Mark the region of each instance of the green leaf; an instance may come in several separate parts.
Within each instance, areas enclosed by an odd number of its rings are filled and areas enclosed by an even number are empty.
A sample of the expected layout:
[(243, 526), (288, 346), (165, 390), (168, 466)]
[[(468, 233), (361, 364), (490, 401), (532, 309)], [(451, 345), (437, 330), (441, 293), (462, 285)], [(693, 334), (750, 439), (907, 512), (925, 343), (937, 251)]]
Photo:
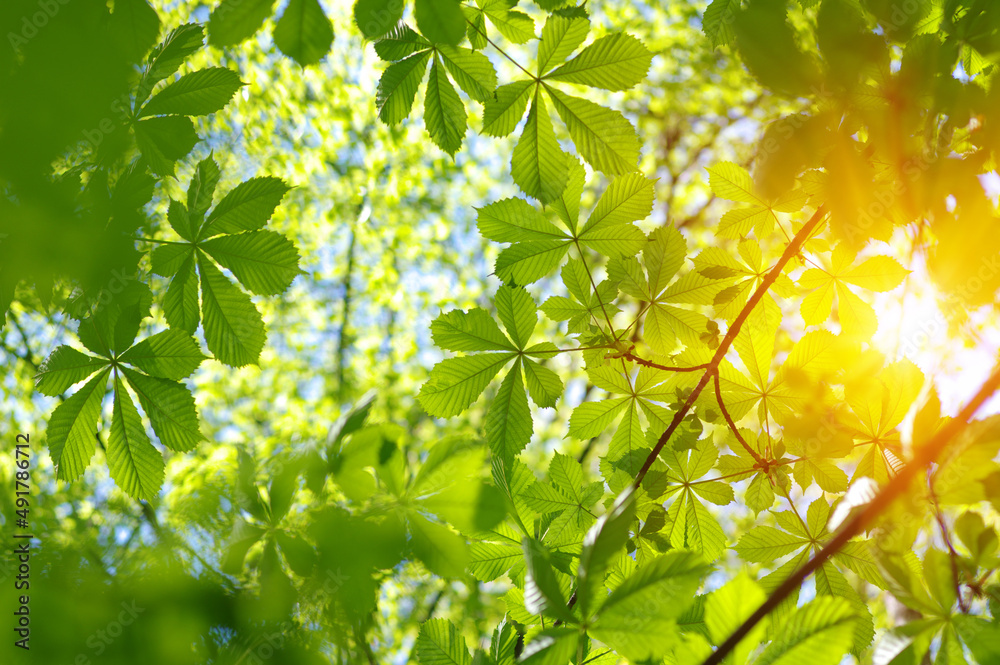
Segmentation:
[(397, 28), (397, 25), (402, 18), (405, 7), (404, 3), (397, 0), (357, 0), (354, 5), (353, 14), (355, 23), (363, 35), (369, 39), (377, 39)]
[(401, 24), (394, 27), (381, 39), (375, 42), (375, 51), (381, 59), (392, 62), (399, 61), (416, 52), (430, 48), (431, 44), (425, 39), (406, 25)]
[(458, 44), (465, 33), (466, 22), (459, 3), (455, 0), (416, 0), (414, 13), (419, 30), (430, 42), (454, 45)]
[(422, 561), (430, 572), (439, 576), (453, 578), (462, 576), (468, 561), (468, 555), (466, 543), (460, 535), (444, 525), (429, 521), (415, 512), (409, 511), (407, 520), (410, 528), (412, 549), (417, 558)]
[(318, 63), (329, 51), (333, 43), (334, 33), (330, 20), (317, 0), (290, 0), (284, 12), (273, 29), (273, 41), (283, 53), (292, 58), (303, 67)]
[(299, 255), (294, 243), (281, 234), (266, 230), (260, 230), (231, 235), (218, 236), (199, 245), (221, 265), (232, 272), (239, 282), (251, 292), (264, 295), (279, 294), (287, 290), (296, 276), (301, 272), (298, 267)]
[(522, 361), (528, 391), (533, 401), (540, 407), (554, 407), (558, 399), (562, 394), (564, 389), (563, 382), (555, 372), (525, 357)]
[(522, 544), (527, 570), (524, 592), (526, 609), (533, 614), (546, 614), (568, 623), (576, 623), (576, 619), (568, 608), (549, 560), (549, 554), (543, 545), (534, 539), (525, 537)]
[(493, 137), (504, 137), (512, 133), (523, 116), (529, 100), (534, 91), (534, 82), (530, 80), (522, 80), (500, 86), (495, 90), (495, 94), (485, 100), (484, 104), (482, 133)]
[[(705, 624), (714, 643), (720, 644), (742, 624), (765, 601), (766, 596), (761, 587), (744, 573), (740, 573), (719, 589), (711, 593), (705, 603)], [(747, 663), (751, 653), (764, 636), (767, 623), (761, 622), (756, 625), (738, 644), (733, 650), (729, 660), (733, 663)]]
[(534, 330), (537, 320), (537, 312), (535, 304), (530, 295), (522, 288), (517, 288), (505, 285), (499, 288), (494, 299), (498, 315), (512, 341), (518, 349), (524, 349)]
[(709, 183), (714, 194), (721, 198), (733, 201), (766, 206), (767, 202), (756, 193), (756, 189), (748, 172), (743, 167), (731, 162), (722, 162), (707, 169), (710, 174)]
[(545, 79), (553, 79), (616, 91), (629, 89), (644, 80), (653, 56), (638, 39), (623, 33), (615, 33), (599, 38), (562, 66), (546, 75)]
[(234, 233), (257, 230), (269, 220), (277, 206), (290, 188), (280, 179), (273, 177), (256, 177), (241, 183), (224, 197), (208, 216), (201, 233), (202, 238), (224, 233)]
[(746, 490), (744, 499), (747, 506), (753, 510), (756, 516), (764, 510), (770, 509), (773, 505), (775, 497), (771, 482), (764, 473), (759, 473), (754, 476)]
[(519, 665), (563, 665), (571, 660), (577, 652), (580, 635), (574, 630), (560, 627), (544, 629), (537, 634), (533, 640), (526, 645), (518, 661)]
[(241, 367), (257, 363), (266, 338), (264, 324), (260, 314), (247, 294), (242, 292), (208, 261), (199, 259), (198, 264), (201, 280), (203, 323), (206, 342), (216, 359), (232, 367)]
[(567, 184), (560, 196), (550, 203), (570, 230), (575, 234), (578, 222), (580, 202), (585, 180), (585, 169), (578, 159), (574, 157), (569, 160), (569, 175)]
[(435, 58), (432, 63), (428, 81), (424, 105), (424, 120), (427, 130), (435, 144), (450, 155), (454, 155), (461, 146), (467, 129), (466, 113), (464, 105), (448, 78), (439, 60)]
[(380, 119), (388, 125), (395, 125), (407, 117), (411, 111), (416, 93), (426, 71), (427, 62), (431, 56), (430, 51), (420, 51), (387, 67), (381, 76), (376, 94), (376, 103)]
[(262, 529), (247, 522), (238, 516), (234, 522), (232, 531), (225, 545), (225, 552), (221, 564), (221, 571), (231, 575), (238, 575), (242, 572), (245, 558), (248, 550), (262, 538), (266, 532)]
[(558, 198), (567, 185), (569, 172), (569, 157), (560, 147), (542, 97), (536, 92), (532, 102), (524, 128), (512, 154), (511, 172), (514, 182), (528, 195), (544, 203), (548, 203)]
[(422, 624), (415, 645), (418, 661), (423, 665), (472, 665), (473, 661), (461, 634), (455, 625), (444, 619), (430, 619)]
[(486, 310), (479, 308), (474, 308), (467, 311), (455, 310), (442, 314), (431, 323), (431, 332), (433, 341), (440, 348), (452, 351), (495, 351), (514, 350), (514, 347), (502, 333), (494, 320)]
[(740, 7), (741, 0), (713, 0), (705, 10), (702, 21), (703, 30), (710, 40), (713, 46), (717, 47), (730, 44), (736, 39), (732, 28), (732, 24)]
[(743, 559), (750, 562), (768, 563), (808, 545), (808, 541), (799, 537), (769, 526), (762, 525), (752, 529), (741, 538), (734, 548)]
[(160, 29), (160, 23), (158, 15), (146, 0), (117, 0), (114, 6), (114, 10), (108, 23), (108, 31), (121, 48), (126, 57), (132, 62), (139, 62), (156, 40)]
[(190, 376), (205, 358), (194, 339), (189, 335), (177, 330), (166, 330), (143, 340), (126, 351), (119, 359), (123, 362), (131, 364), (154, 377), (176, 380)]
[(71, 481), (80, 476), (89, 464), (96, 448), (95, 433), (110, 370), (106, 369), (95, 376), (82, 388), (56, 407), (49, 418), (46, 436), (52, 461), (57, 467), (57, 479)]
[(599, 606), (602, 599), (606, 572), (612, 557), (624, 547), (635, 516), (635, 493), (631, 486), (618, 496), (610, 509), (597, 520), (584, 537), (579, 562), (577, 574), (578, 578), (577, 597), (581, 613), (586, 618), (591, 617), (594, 608)]
[(470, 558), (468, 570), (476, 579), (485, 582), (495, 580), (506, 573), (522, 560), (522, 550), (520, 546), (507, 543), (500, 543), (478, 542), (470, 545)]
[(613, 420), (619, 416), (621, 411), (631, 399), (627, 397), (604, 400), (597, 402), (584, 402), (574, 409), (570, 419), (569, 434), (579, 439), (584, 439), (599, 435), (606, 430)]
[(648, 275), (649, 292), (655, 297), (659, 295), (682, 266), (686, 255), (687, 246), (684, 238), (672, 223), (658, 228), (649, 237), (650, 243), (643, 251), (643, 262)]
[(843, 598), (832, 596), (821, 596), (799, 608), (780, 625), (775, 627), (774, 639), (753, 665), (791, 665), (801, 663), (813, 665), (836, 665), (852, 645), (855, 618), (849, 602)]
[(172, 280), (164, 298), (164, 311), (167, 321), (171, 328), (176, 328), (192, 335), (200, 323), (200, 311), (198, 295), (198, 285), (193, 252), (187, 256)]
[(651, 213), (654, 199), (654, 181), (636, 173), (630, 173), (613, 180), (601, 197), (580, 233), (581, 239), (589, 233), (604, 228), (623, 224), (644, 219)]
[(525, 285), (532, 283), (544, 277), (557, 268), (568, 251), (569, 245), (566, 241), (558, 240), (536, 241), (519, 243), (505, 249), (499, 254), (495, 266), (496, 275), (507, 284)]
[[(185, 235), (171, 220), (172, 227), (184, 238), (190, 241), (194, 240), (193, 230), (190, 225), (193, 218), (195, 226), (200, 225), (201, 220), (211, 206), (215, 190), (221, 175), (218, 165), (211, 156), (199, 162), (189, 184), (187, 195), (187, 208), (188, 224)], [(173, 200), (170, 205), (173, 207)]]
[(120, 378), (116, 377), (114, 381), (113, 415), (106, 453), (110, 474), (118, 486), (133, 498), (148, 501), (156, 497), (163, 482), (165, 466), (161, 454), (153, 447), (148, 438), (139, 414)]
[(538, 51), (538, 61), (537, 74), (541, 76), (563, 61), (580, 46), (585, 39), (589, 31), (589, 21), (584, 18), (571, 18), (552, 13), (548, 18), (542, 31)]
[(533, 206), (522, 198), (507, 198), (478, 209), (477, 225), (482, 237), (498, 242), (511, 243), (539, 240), (549, 240), (567, 237), (558, 228), (546, 220), (544, 216)]
[(154, 432), (161, 444), (173, 450), (183, 452), (191, 449), (204, 439), (200, 431), (199, 422), (193, 395), (185, 386), (174, 381), (147, 376), (126, 368), (121, 369), (130, 386), (139, 398), (140, 405), (149, 419)]
[(418, 399), (426, 411), (431, 415), (438, 417), (452, 417), (459, 414), (470, 406), (479, 396), (504, 365), (516, 356), (510, 353), (492, 353), (446, 359), (436, 365), (431, 372), (428, 380), (421, 388)]
[(486, 0), (480, 4), (484, 13), (490, 21), (505, 38), (513, 43), (524, 44), (535, 37), (535, 29), (534, 22), (531, 17), (520, 11), (509, 9), (509, 0)]
[(244, 84), (237, 73), (224, 67), (213, 67), (192, 72), (183, 76), (163, 89), (145, 104), (140, 112), (140, 117), (163, 115), (179, 115), (196, 116), (212, 114), (222, 109)]
[(241, 42), (254, 34), (271, 14), (275, 0), (222, 0), (209, 17), (208, 27), (209, 41), (212, 45), (220, 47), (233, 46)]
[(135, 102), (136, 106), (140, 105), (147, 99), (149, 94), (156, 83), (169, 77), (177, 71), (185, 59), (202, 47), (204, 37), (202, 25), (190, 23), (179, 26), (170, 32), (167, 36), (150, 54), (142, 78), (139, 83)]
[(685, 551), (674, 551), (654, 559), (639, 568), (613, 591), (599, 611), (598, 616), (590, 633), (631, 660), (660, 659), (678, 639), (675, 620), (692, 601), (703, 576), (711, 570), (698, 555)]
[(584, 99), (571, 96), (553, 88), (545, 86), (555, 108), (565, 124), (581, 156), (597, 170), (610, 175), (617, 175), (635, 171), (641, 147), (634, 128), (620, 113), (603, 107)]
[(186, 117), (169, 116), (165, 117), (147, 118), (137, 122), (133, 125), (137, 147), (149, 163), (151, 171), (160, 176), (173, 176), (175, 162), (188, 154), (199, 140), (191, 120)]
[(472, 98), (481, 102), (493, 101), (497, 80), (495, 69), (489, 59), (484, 55), (468, 49), (442, 45), (436, 49), (443, 63), (451, 74), (458, 86)]
[(486, 438), (494, 455), (508, 465), (525, 447), (530, 440), (532, 432), (532, 420), (521, 376), (521, 360), (517, 359), (502, 383), (493, 400), (486, 418)]
[(34, 377), (37, 389), (42, 393), (53, 397), (58, 396), (75, 384), (85, 379), (102, 367), (108, 364), (107, 360), (82, 353), (68, 346), (63, 345), (56, 348), (42, 364)]
[(316, 560), (316, 552), (314, 547), (307, 542), (304, 538), (281, 531), (277, 531), (274, 535), (277, 543), (288, 562), (289, 567), (299, 576), (308, 577), (314, 569)]

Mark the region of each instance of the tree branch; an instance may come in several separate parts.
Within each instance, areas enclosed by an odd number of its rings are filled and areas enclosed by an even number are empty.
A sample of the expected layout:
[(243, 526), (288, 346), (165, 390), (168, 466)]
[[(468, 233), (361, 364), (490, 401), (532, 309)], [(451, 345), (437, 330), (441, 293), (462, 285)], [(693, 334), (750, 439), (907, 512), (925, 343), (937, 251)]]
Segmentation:
[(669, 439), (688, 413), (697, 398), (715, 373), (746, 320), (790, 260), (798, 254), (805, 242), (819, 226), (826, 215), (826, 206), (820, 206), (786, 247), (780, 259), (768, 273), (754, 292), (725, 335), (703, 375), (681, 408), (677, 412), (651, 452), (637, 475), (634, 484), (637, 489), (640, 485), (642, 480)]

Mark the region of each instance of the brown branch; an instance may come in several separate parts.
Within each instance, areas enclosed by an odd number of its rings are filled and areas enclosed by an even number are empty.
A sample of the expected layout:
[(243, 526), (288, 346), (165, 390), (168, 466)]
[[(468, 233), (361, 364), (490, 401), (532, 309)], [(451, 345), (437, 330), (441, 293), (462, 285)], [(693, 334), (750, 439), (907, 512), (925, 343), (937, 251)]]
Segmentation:
[(781, 257), (763, 279), (733, 323), (727, 331), (716, 352), (698, 383), (692, 391), (683, 405), (676, 413), (664, 433), (662, 434), (637, 475), (633, 485), (638, 489), (642, 480), (669, 439), (688, 413), (697, 398), (715, 373), (746, 320), (762, 299), (769, 288), (777, 279), (789, 261), (798, 254), (805, 242), (819, 226), (826, 215), (826, 206), (820, 206), (786, 247)]
[(900, 471), (873, 500), (857, 512), (814, 557), (785, 580), (751, 616), (747, 618), (701, 665), (720, 665), (726, 657), (755, 626), (801, 585), (804, 580), (834, 555), (852, 538), (866, 530), (874, 521), (899, 495), (905, 491), (918, 472), (936, 460), (945, 447), (950, 442), (967, 426), (968, 422), (979, 408), (1000, 386), (1000, 366), (997, 366), (978, 392), (954, 419), (950, 421), (917, 451), (911, 462), (904, 466)]
[(630, 351), (625, 353), (622, 357), (641, 365), (655, 369), (666, 371), (679, 372), (692, 372), (707, 369), (709, 365), (705, 364), (689, 367), (681, 367), (665, 366), (637, 356)]
[(748, 443), (739, 431), (736, 425), (724, 404), (721, 391), (719, 372), (715, 370), (714, 375), (714, 384), (718, 403), (725, 420), (739, 442), (753, 458), (757, 464), (761, 465), (762, 469), (766, 474), (769, 470), (768, 465), (765, 461)]

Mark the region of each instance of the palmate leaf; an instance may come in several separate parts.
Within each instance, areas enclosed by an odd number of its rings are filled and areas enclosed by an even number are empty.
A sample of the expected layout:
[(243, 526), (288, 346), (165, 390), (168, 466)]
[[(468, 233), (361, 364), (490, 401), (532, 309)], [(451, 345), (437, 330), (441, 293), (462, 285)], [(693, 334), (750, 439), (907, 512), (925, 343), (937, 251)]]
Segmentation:
[(404, 3), (393, 0), (357, 0), (354, 5), (353, 14), (355, 23), (362, 34), (369, 39), (377, 39), (396, 28), (403, 16), (403, 12), (405, 7)]
[(147, 99), (153, 87), (159, 82), (173, 75), (180, 67), (184, 60), (203, 46), (204, 34), (204, 27), (195, 23), (188, 23), (180, 26), (169, 33), (160, 44), (155, 47), (150, 54), (137, 90), (135, 105), (140, 105)]
[(412, 108), (416, 93), (427, 69), (427, 63), (431, 56), (430, 51), (423, 50), (415, 53), (389, 66), (380, 79), (375, 101), (379, 111), (379, 118), (388, 125), (396, 125), (408, 116)]
[(462, 636), (458, 629), (450, 622), (444, 619), (431, 619), (422, 624), (415, 646), (418, 661), (423, 665), (472, 665), (473, 661)]
[(496, 137), (504, 137), (513, 132), (524, 115), (529, 99), (534, 98), (535, 84), (530, 80), (521, 80), (499, 86), (495, 91), (495, 98), (485, 100), (481, 133)]
[(274, 42), (283, 53), (292, 58), (301, 66), (305, 66), (318, 63), (329, 51), (333, 43), (334, 33), (330, 20), (317, 0), (290, 0), (281, 17), (276, 24), (273, 33)]
[[(243, 182), (226, 194), (202, 222), (201, 218), (210, 205), (219, 176), (218, 166), (210, 157), (199, 164), (188, 189), (188, 201), (196, 207), (191, 212), (179, 201), (171, 201), (168, 217), (172, 227), (188, 242), (164, 244), (152, 252), (153, 272), (172, 278), (164, 300), (164, 312), (170, 326), (191, 334), (203, 322), (208, 347), (219, 361), (234, 367), (256, 364), (266, 338), (262, 317), (248, 295), (222, 274), (214, 261), (231, 272), (241, 284), (254, 293), (272, 295), (284, 292), (299, 273), (299, 253), (293, 243), (278, 233), (262, 229), (289, 188), (282, 180), (271, 177), (259, 177)], [(199, 282), (201, 291), (201, 308), (198, 299)]]
[[(535, 37), (535, 28), (533, 19), (525, 13), (512, 9), (509, 0), (477, 0), (477, 4), (480, 8), (482, 13), (497, 30), (509, 41), (513, 43), (522, 44)], [(468, 31), (471, 42), (477, 33), (483, 45), (476, 48), (482, 48), (486, 43), (486, 34), (478, 34), (471, 25)]]

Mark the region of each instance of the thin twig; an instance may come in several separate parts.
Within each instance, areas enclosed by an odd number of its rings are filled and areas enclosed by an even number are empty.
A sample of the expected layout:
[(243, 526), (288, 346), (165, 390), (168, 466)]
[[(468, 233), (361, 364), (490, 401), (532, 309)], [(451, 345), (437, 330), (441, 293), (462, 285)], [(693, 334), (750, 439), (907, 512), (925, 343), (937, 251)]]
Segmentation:
[(761, 282), (728, 330), (698, 383), (692, 391), (683, 405), (674, 415), (673, 419), (659, 439), (637, 475), (634, 484), (637, 489), (640, 485), (642, 480), (669, 439), (688, 413), (698, 397), (718, 368), (741, 329), (743, 324), (791, 259), (798, 254), (806, 240), (815, 232), (826, 215), (826, 206), (821, 206), (803, 226), (785, 249), (781, 257)]

